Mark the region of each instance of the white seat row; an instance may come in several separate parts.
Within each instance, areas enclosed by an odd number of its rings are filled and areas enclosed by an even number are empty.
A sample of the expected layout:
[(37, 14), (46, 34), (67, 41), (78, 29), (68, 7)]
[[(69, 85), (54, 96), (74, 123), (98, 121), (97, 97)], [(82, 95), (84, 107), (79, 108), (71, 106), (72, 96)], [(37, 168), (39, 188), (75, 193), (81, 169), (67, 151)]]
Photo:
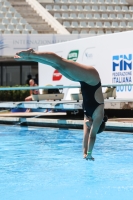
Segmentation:
[(115, 22), (111, 22), (113, 23), (107, 22), (103, 22), (105, 23), (99, 22), (101, 21), (94, 23), (95, 22), (90, 22), (82, 21), (79, 23), (76, 21), (72, 21), (71, 23), (68, 21), (64, 21), (63, 23), (63, 27), (64, 26), (67, 28), (75, 28), (73, 27), (78, 28), (90, 28), (88, 27), (93, 28), (133, 28), (133, 22), (127, 22), (129, 23), (123, 22), (119, 22), (121, 23)]
[(37, 34), (37, 31), (34, 30), (30, 31), (24, 30), (20, 31), (16, 30), (11, 31), (9, 30), (5, 30), (1, 31), (0, 29), (0, 33), (5, 34)]
[(3, 29), (6, 29), (7, 27), (12, 30), (17, 27), (20, 27), (17, 29), (23, 30), (23, 28), (25, 28), (31, 30), (35, 30), (22, 18), (18, 19), (16, 18), (12, 18), (9, 20), (5, 18), (6, 19), (2, 19), (1, 24), (1, 29), (3, 25)]
[(26, 20), (22, 18), (2, 18), (2, 24), (16, 24), (14, 25), (20, 24), (27, 25), (28, 24)]
[(72, 34), (89, 34), (93, 35), (102, 34), (110, 34), (116, 32), (121, 32), (119, 31), (113, 30), (115, 31), (111, 30), (104, 30), (106, 31), (100, 30), (95, 31), (97, 30), (82, 30), (80, 31), (76, 30), (72, 30)]
[(133, 9), (133, 6), (129, 6), (129, 9), (128, 6), (103, 6), (105, 5), (99, 6), (93, 6), (85, 5), (87, 6), (77, 5), (78, 6), (72, 5), (69, 6), (65, 5), (61, 5), (63, 6), (57, 5), (53, 5), (55, 6), (50, 5), (46, 5), (46, 9), (49, 11), (73, 11), (71, 12), (76, 11), (83, 11), (98, 12), (98, 11), (101, 12), (129, 12), (131, 11), (132, 13)]
[(11, 24), (5, 24), (7, 25), (3, 24), (0, 24), (0, 29), (3, 30), (7, 29), (8, 30), (14, 30), (14, 29), (22, 31), (23, 29), (30, 30), (35, 30), (28, 24), (24, 25), (20, 24), (15, 25)]
[(0, 4), (3, 6), (8, 7), (12, 6), (11, 5), (9, 2), (4, 0), (4, 1), (1, 0)]
[(121, 13), (118, 14), (114, 15), (116, 14), (112, 14), (106, 15), (108, 14), (102, 14), (101, 20), (102, 19), (115, 19), (113, 20), (117, 19), (124, 20), (128, 20), (133, 19), (133, 14), (125, 13), (127, 14), (119, 14)]
[[(104, 34), (104, 31), (102, 30), (94, 31), (96, 30), (88, 30), (90, 31), (86, 30), (82, 30), (81, 29), (80, 34), (88, 34), (88, 33), (92, 35), (100, 34)], [(72, 31), (72, 34), (74, 34), (74, 31)]]
[(15, 12), (16, 10), (12, 7), (10, 3), (5, 1), (6, 2), (0, 2), (0, 10), (6, 12), (9, 10), (11, 10)]
[(0, 11), (0, 18), (8, 17), (11, 18), (11, 17), (22, 18), (20, 14), (16, 12), (5, 12), (7, 13), (3, 12)]
[[(127, 4), (126, 0), (55, 0), (55, 3), (64, 3), (65, 4), (70, 3), (74, 3), (72, 4), (77, 3), (88, 3), (95, 4), (93, 3), (102, 4), (106, 4), (104, 3), (109, 4)], [(39, 1), (40, 3), (42, 2), (40, 1)]]
[(36, 33), (38, 32), (33, 29), (29, 29), (31, 28), (29, 26), (25, 27), (24, 27), (20, 25), (18, 25), (15, 27), (12, 25), (8, 25), (6, 28), (4, 25), (0, 24), (0, 31), (2, 31), (8, 33), (25, 33), (23, 32), (28, 33)]
[(57, 19), (85, 19), (90, 20), (88, 19), (96, 20), (94, 19), (105, 20), (113, 19), (116, 20), (114, 19), (119, 20), (128, 20), (133, 19), (133, 14), (128, 14), (130, 13), (126, 14), (105, 14), (107, 13), (101, 14), (97, 13), (93, 14), (89, 13), (85, 14), (87, 13), (83, 14), (85, 13), (69, 13), (71, 14), (67, 13), (54, 13), (54, 17)]

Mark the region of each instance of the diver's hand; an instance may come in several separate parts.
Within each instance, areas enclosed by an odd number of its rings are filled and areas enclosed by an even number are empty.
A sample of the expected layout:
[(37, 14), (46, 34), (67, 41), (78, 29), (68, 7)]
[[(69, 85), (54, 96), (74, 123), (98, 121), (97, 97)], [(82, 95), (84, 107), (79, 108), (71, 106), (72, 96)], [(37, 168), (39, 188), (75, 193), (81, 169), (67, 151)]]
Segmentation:
[(84, 154), (84, 159), (92, 161), (96, 160), (89, 154)]

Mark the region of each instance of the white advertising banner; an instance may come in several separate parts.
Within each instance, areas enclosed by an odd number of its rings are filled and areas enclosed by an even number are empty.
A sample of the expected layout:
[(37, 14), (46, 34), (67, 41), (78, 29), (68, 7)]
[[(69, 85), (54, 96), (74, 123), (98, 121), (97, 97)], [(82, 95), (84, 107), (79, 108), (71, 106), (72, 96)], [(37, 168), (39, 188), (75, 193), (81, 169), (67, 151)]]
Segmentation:
[[(102, 84), (106, 85), (111, 84), (128, 84), (133, 83), (132, 77), (133, 49), (132, 45), (133, 35), (133, 31), (129, 31), (125, 32), (117, 33), (84, 38), (65, 42), (61, 43), (42, 46), (39, 46), (39, 51), (49, 51), (54, 52), (60, 56), (64, 58), (68, 59), (87, 65), (91, 65), (95, 67), (98, 71), (100, 75)], [(39, 86), (50, 84), (55, 85), (78, 85), (78, 83), (69, 80), (63, 76), (56, 70), (49, 66), (44, 65), (39, 63)], [(133, 98), (133, 90), (132, 86), (117, 86), (117, 98)], [(65, 90), (65, 98), (70, 100), (70, 96), (68, 93), (77, 93), (77, 90), (73, 89), (73, 91), (67, 90), (67, 92)]]
[(68, 41), (75, 39), (78, 39), (83, 37), (87, 37), (87, 35), (63, 35), (45, 34), (0, 34), (0, 56), (14, 56), (14, 54), (18, 51), (24, 50), (30, 48), (34, 48), (32, 49), (37, 50), (39, 45), (46, 45), (53, 44), (61, 42)]

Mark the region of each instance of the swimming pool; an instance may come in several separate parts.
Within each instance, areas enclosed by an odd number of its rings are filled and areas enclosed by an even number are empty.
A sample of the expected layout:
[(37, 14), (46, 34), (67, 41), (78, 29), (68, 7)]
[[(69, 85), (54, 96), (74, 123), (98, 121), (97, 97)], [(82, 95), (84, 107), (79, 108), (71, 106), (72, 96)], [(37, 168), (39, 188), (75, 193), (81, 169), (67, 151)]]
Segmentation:
[(87, 161), (82, 158), (82, 130), (71, 130), (43, 128), (35, 128), (11, 126), (0, 126), (0, 196), (2, 200), (128, 200), (133, 200), (133, 134), (121, 134), (110, 132), (105, 132), (97, 135), (97, 139), (93, 153), (95, 160), (94, 162)]

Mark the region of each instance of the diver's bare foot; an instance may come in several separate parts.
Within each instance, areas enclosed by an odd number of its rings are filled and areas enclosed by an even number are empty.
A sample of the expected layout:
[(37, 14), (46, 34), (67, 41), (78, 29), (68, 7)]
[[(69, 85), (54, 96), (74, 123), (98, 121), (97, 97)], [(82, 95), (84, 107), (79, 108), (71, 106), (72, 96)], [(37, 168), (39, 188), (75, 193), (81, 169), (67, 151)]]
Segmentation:
[(30, 49), (18, 52), (15, 54), (21, 57), (26, 57), (24, 58), (29, 57), (29, 54), (34, 52), (34, 51), (31, 47)]
[(30, 53), (33, 53), (35, 51), (33, 49), (29, 49), (24, 51), (19, 52), (18, 51), (14, 57), (15, 60), (28, 60), (26, 61), (31, 60), (30, 55)]

